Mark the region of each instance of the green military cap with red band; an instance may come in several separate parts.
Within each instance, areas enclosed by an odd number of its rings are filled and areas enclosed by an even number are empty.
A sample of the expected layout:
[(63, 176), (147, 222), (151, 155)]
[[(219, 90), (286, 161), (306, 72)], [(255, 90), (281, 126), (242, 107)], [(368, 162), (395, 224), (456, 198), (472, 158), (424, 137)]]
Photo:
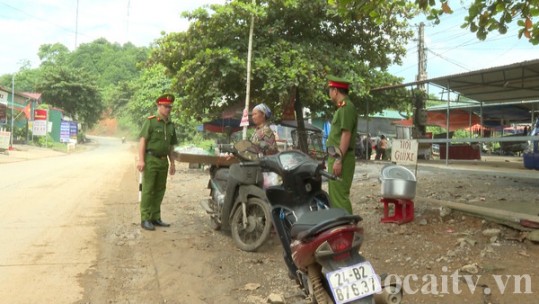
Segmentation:
[(163, 94), (156, 99), (156, 103), (159, 105), (169, 105), (173, 103), (175, 99), (174, 95), (170, 94)]
[(331, 87), (346, 89), (349, 89), (350, 83), (351, 85), (351, 81), (347, 80), (343, 78), (331, 75), (329, 76), (328, 77), (328, 86)]

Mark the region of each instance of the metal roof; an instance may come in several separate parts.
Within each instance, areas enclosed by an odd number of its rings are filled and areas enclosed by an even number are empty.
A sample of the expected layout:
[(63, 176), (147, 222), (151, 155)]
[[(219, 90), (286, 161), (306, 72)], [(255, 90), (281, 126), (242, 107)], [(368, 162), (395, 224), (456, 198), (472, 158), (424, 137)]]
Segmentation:
[[(478, 115), (482, 113), (484, 120), (484, 124), (490, 126), (498, 125), (503, 121), (513, 123), (531, 123), (531, 118), (530, 109), (533, 109), (533, 105), (536, 104), (536, 109), (539, 110), (539, 100), (535, 102), (531, 101), (498, 103), (486, 103), (482, 105), (476, 102), (461, 103), (457, 102), (451, 102), (449, 106), (450, 110), (458, 109), (470, 111)], [(441, 112), (447, 112), (447, 104), (443, 105), (440, 105), (428, 107), (426, 111)]]
[(457, 92), (461, 95), (474, 100), (488, 103), (493, 102), (525, 101), (528, 100), (539, 100), (539, 59), (485, 69), (470, 72), (435, 78), (427, 80), (424, 82), (432, 83), (449, 90)]
[[(373, 92), (425, 84), (433, 84), (451, 92), (455, 92), (464, 97), (483, 103), (482, 111), (484, 119), (489, 121), (530, 122), (533, 117), (530, 112), (539, 110), (539, 59), (533, 60), (457, 74), (434, 78), (408, 83), (394, 85), (372, 89)], [(481, 112), (481, 104), (470, 105), (465, 103), (461, 104), (451, 102), (450, 109), (466, 108), (478, 114)], [(443, 109), (429, 109), (429, 111), (439, 111)]]

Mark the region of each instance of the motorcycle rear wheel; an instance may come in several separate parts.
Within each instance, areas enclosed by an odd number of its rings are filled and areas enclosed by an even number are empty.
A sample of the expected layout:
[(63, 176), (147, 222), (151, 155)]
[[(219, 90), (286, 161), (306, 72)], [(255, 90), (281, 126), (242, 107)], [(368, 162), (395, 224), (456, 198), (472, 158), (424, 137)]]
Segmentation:
[(252, 197), (247, 200), (246, 207), (246, 217), (247, 217), (245, 225), (243, 219), (243, 210), (240, 204), (235, 210), (230, 223), (232, 237), (238, 248), (244, 251), (252, 252), (261, 247), (269, 236), (272, 225), (268, 204), (259, 198)]

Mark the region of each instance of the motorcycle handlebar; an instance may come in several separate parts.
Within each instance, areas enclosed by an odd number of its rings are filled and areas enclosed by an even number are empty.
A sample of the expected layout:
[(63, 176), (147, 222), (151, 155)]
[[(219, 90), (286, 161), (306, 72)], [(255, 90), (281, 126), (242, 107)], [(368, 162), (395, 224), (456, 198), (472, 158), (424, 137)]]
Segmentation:
[(229, 144), (221, 144), (219, 145), (219, 149), (221, 152), (228, 153), (234, 153), (236, 150), (233, 145)]
[(334, 175), (329, 173), (329, 172), (322, 170), (321, 169), (320, 173), (323, 177), (324, 176), (329, 179), (334, 180), (339, 180), (340, 178)]
[(240, 162), (240, 167), (259, 167), (260, 165), (260, 161), (252, 161), (248, 162)]

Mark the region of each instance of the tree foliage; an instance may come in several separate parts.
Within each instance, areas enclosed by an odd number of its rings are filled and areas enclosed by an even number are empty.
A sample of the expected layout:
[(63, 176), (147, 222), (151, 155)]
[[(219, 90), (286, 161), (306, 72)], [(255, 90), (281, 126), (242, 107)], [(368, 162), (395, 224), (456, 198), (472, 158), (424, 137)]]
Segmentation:
[(86, 70), (90, 73), (99, 76), (97, 79), (99, 87), (103, 88), (138, 78), (140, 71), (138, 65), (146, 61), (148, 56), (148, 48), (136, 47), (131, 43), (127, 43), (123, 45), (116, 43), (112, 44), (102, 37), (90, 43), (81, 44), (69, 57), (69, 66)]
[[(157, 110), (155, 102), (155, 99), (162, 94), (169, 91), (171, 84), (171, 80), (166, 76), (164, 67), (159, 65), (154, 65), (154, 66), (144, 69), (139, 78), (133, 79), (129, 84), (127, 91), (133, 92), (133, 96), (125, 97), (129, 98), (129, 102), (121, 115), (131, 117), (134, 122), (139, 126), (141, 126), (144, 120), (149, 116), (155, 114)], [(171, 116), (176, 116), (173, 111)]]
[[(366, 108), (360, 104), (368, 98), (376, 98), (367, 94), (371, 88), (399, 81), (384, 71), (390, 64), (400, 62), (405, 52), (404, 45), (413, 34), (407, 30), (407, 19), (410, 13), (408, 4), (397, 5), (381, 1), (374, 11), (371, 4), (352, 10), (333, 5), (325, 0), (259, 0), (254, 7), (251, 0), (238, 0), (211, 6), (212, 13), (206, 8), (183, 14), (192, 22), (187, 32), (168, 34), (157, 40), (155, 49), (152, 54), (152, 62), (158, 62), (164, 65), (173, 81), (173, 89), (179, 95), (178, 102), (182, 112), (192, 117), (218, 116), (227, 106), (244, 103), (246, 96), (248, 37), (251, 15), (255, 16), (250, 100), (252, 104), (264, 102), (271, 106), (278, 117), (289, 101), (289, 93), (293, 87), (299, 88), (302, 103), (314, 112), (333, 112), (328, 101), (326, 86), (328, 74), (336, 74), (353, 80), (351, 98), (361, 111)], [(376, 112), (393, 105), (394, 100), (377, 99), (371, 103), (370, 112)]]
[[(26, 92), (40, 92), (44, 102), (62, 109), (65, 114), (77, 119), (88, 127), (94, 125), (101, 117), (104, 110), (108, 109), (107, 114), (114, 116), (123, 111), (138, 88), (130, 83), (139, 78), (140, 68), (147, 59), (148, 55), (148, 48), (142, 47), (137, 47), (130, 43), (122, 45), (109, 43), (106, 39), (101, 38), (89, 43), (82, 44), (73, 52), (60, 43), (41, 45), (37, 54), (42, 63), (38, 69), (31, 69), (29, 63), (21, 68), (16, 75), (16, 90)], [(0, 79), (0, 84), (6, 85), (11, 83), (11, 75), (3, 75)]]
[(45, 69), (40, 82), (37, 86), (37, 90), (42, 93), (42, 98), (45, 102), (63, 110), (65, 115), (72, 117), (82, 123), (85, 127), (90, 128), (99, 121), (100, 115), (104, 109), (95, 78), (88, 73), (82, 70), (59, 66), (50, 66)]
[[(525, 37), (531, 43), (535, 45), (539, 44), (539, 23), (535, 20), (539, 15), (539, 2), (536, 0), (521, 0), (517, 1), (497, 0), (488, 1), (480, 0), (472, 0), (468, 10), (468, 16), (466, 16), (462, 27), (471, 29), (470, 31), (476, 33), (477, 38), (481, 40), (485, 40), (489, 32), (497, 31), (501, 34), (506, 34), (509, 25), (516, 20), (519, 27), (518, 38)], [(416, 3), (427, 12), (429, 18), (439, 24), (439, 16), (443, 14), (452, 13), (452, 9), (449, 0), (416, 0)]]
[[(157, 112), (155, 101), (156, 98), (166, 92), (170, 92), (171, 88), (171, 79), (167, 77), (165, 68), (161, 64), (156, 64), (143, 69), (140, 77), (131, 81), (123, 92), (135, 92), (130, 96), (123, 96), (130, 101), (123, 109), (123, 111), (118, 113), (121, 118), (131, 121), (134, 129), (138, 131), (148, 116), (153, 115)], [(177, 127), (178, 139), (181, 141), (189, 141), (197, 137), (197, 127), (200, 123), (191, 116), (182, 112), (177, 103), (174, 102), (171, 116)]]
[(37, 83), (40, 76), (38, 69), (32, 69), (29, 61), (25, 61), (18, 72), (14, 74), (7, 74), (0, 76), (0, 84), (6, 87), (11, 87), (13, 79), (16, 92), (35, 92)]

